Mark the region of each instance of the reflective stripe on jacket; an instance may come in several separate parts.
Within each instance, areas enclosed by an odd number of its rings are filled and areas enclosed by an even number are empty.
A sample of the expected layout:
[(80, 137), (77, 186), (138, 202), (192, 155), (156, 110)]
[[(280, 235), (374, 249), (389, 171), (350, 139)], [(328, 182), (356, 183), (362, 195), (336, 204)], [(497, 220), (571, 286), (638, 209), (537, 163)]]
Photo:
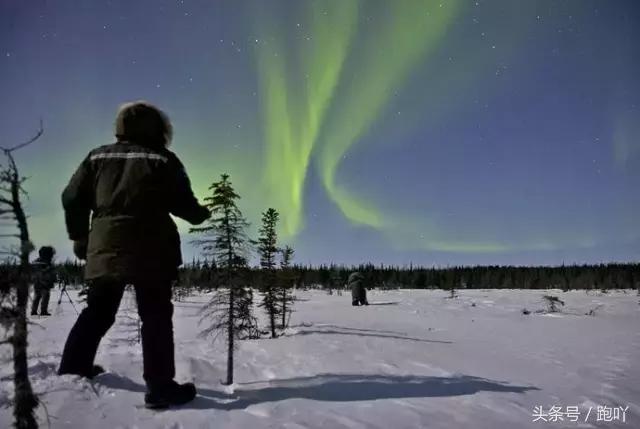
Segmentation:
[(176, 276), (178, 266), (182, 263), (179, 234), (170, 213), (194, 224), (200, 224), (209, 217), (209, 211), (199, 204), (192, 191), (189, 179), (181, 162), (173, 153), (165, 149), (159, 150), (131, 142), (119, 142), (92, 150), (81, 164), (62, 193), (62, 198), (68, 235), (71, 240), (89, 239), (85, 275), (88, 280), (103, 277), (130, 279), (149, 275)]

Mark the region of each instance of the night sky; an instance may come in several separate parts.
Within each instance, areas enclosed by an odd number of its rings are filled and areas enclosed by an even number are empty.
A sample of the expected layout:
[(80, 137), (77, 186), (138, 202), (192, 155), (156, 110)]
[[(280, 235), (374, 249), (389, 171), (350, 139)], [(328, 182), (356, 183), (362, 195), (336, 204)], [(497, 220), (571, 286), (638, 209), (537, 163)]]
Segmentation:
[[(260, 213), (270, 206), (281, 212), (280, 237), (296, 249), (296, 263), (373, 263), (436, 265), (483, 264), (551, 264), (640, 260), (640, 2), (633, 0), (359, 1), (202, 1), (108, 1), (0, 0), (0, 142), (4, 145), (20, 142), (34, 134), (42, 117), (46, 134), (36, 143), (16, 154), (27, 181), (31, 234), (35, 245), (54, 244), (60, 260), (71, 256), (59, 195), (80, 161), (94, 147), (113, 142), (113, 119), (120, 103), (144, 98), (167, 111), (176, 129), (172, 148), (184, 162), (198, 197), (205, 197), (208, 185), (226, 171), (242, 197), (240, 207), (256, 229)], [(179, 220), (186, 261), (197, 253), (189, 243), (188, 225)]]

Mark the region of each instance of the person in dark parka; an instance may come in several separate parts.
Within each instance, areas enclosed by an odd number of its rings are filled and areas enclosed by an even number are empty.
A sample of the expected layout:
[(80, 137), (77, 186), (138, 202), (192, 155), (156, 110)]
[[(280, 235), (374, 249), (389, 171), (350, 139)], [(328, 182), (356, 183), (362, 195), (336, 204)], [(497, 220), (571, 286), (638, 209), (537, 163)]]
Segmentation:
[(39, 256), (32, 264), (32, 271), (34, 290), (34, 296), (32, 306), (31, 315), (37, 315), (38, 307), (40, 307), (40, 316), (49, 316), (48, 307), (50, 296), (50, 291), (54, 286), (56, 281), (56, 277), (55, 269), (52, 263), (55, 253), (55, 249), (50, 246), (42, 246), (39, 250)]
[(192, 383), (179, 384), (174, 381), (175, 373), (171, 289), (182, 261), (179, 235), (171, 214), (194, 224), (200, 224), (210, 217), (208, 209), (200, 204), (193, 194), (188, 176), (178, 157), (167, 149), (172, 137), (172, 126), (167, 116), (153, 105), (141, 101), (123, 105), (118, 112), (115, 125), (116, 143), (99, 147), (89, 152), (63, 191), (62, 198), (68, 235), (73, 242), (74, 254), (81, 259), (86, 259), (85, 279), (89, 285), (86, 307), (79, 316), (66, 342), (58, 374), (76, 374), (90, 378), (105, 370), (93, 364), (99, 342), (113, 323), (126, 285), (133, 284), (142, 325), (143, 376), (148, 388), (144, 403), (150, 408), (162, 408), (187, 402), (195, 397), (197, 391)]
[(349, 275), (348, 281), (348, 286), (350, 287), (352, 296), (352, 306), (365, 305), (369, 305), (367, 299), (366, 293), (366, 289), (364, 283), (364, 279), (363, 275), (359, 272), (354, 272)]

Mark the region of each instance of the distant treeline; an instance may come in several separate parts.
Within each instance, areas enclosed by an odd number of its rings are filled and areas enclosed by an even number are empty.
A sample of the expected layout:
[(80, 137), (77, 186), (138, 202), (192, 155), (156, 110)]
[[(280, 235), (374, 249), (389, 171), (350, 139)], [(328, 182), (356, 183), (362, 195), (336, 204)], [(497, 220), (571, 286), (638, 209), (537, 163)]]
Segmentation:
[[(317, 267), (298, 265), (292, 266), (287, 274), (293, 279), (298, 288), (314, 288), (339, 289), (345, 287), (349, 274), (354, 271), (360, 271), (364, 276), (367, 287), (386, 289), (408, 288), (421, 289), (435, 288), (444, 289), (478, 289), (501, 288), (542, 289), (553, 288), (566, 289), (603, 289), (640, 288), (640, 264), (570, 265), (566, 266), (544, 267), (485, 266), (433, 268), (387, 266), (367, 264), (358, 266), (330, 266), (322, 265)], [(195, 261), (181, 267), (179, 285), (187, 288), (216, 289), (220, 283), (217, 267), (210, 263)], [(82, 283), (83, 265), (73, 262), (65, 262), (57, 265), (60, 282), (64, 284), (75, 285)], [(241, 274), (244, 283), (260, 289), (263, 282), (263, 271), (258, 268), (245, 268)], [(0, 273), (7, 273), (11, 264), (0, 265)]]

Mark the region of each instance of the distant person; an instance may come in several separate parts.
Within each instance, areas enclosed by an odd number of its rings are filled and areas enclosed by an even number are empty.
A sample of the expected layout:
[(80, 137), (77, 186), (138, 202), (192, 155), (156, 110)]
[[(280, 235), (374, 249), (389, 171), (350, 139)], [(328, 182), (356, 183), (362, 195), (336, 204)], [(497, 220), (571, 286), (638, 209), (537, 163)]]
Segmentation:
[(200, 224), (211, 216), (209, 211), (195, 198), (185, 169), (175, 154), (168, 150), (172, 135), (172, 126), (166, 114), (149, 103), (140, 101), (123, 105), (118, 112), (115, 123), (116, 142), (92, 150), (83, 161), (64, 190), (62, 198), (68, 235), (73, 242), (74, 253), (80, 259), (86, 259), (85, 279), (89, 285), (86, 307), (79, 316), (66, 342), (58, 374), (75, 374), (90, 378), (105, 370), (93, 363), (99, 343), (114, 321), (126, 284), (134, 285), (141, 328), (144, 371), (143, 376), (147, 386), (145, 403), (148, 408), (163, 408), (188, 402), (196, 396), (194, 383), (177, 384), (174, 380), (175, 375), (171, 288), (182, 262), (179, 234), (170, 213), (192, 224)]
[(352, 306), (369, 305), (366, 294), (366, 289), (364, 283), (364, 278), (361, 273), (356, 271), (350, 274), (348, 280), (348, 286), (351, 290), (352, 298)]
[(37, 315), (38, 307), (40, 307), (40, 316), (50, 316), (48, 310), (48, 306), (50, 298), (50, 290), (54, 287), (56, 280), (56, 276), (55, 269), (53, 265), (53, 260), (55, 253), (55, 249), (50, 246), (42, 246), (39, 250), (39, 256), (32, 264), (32, 270), (34, 289), (34, 295), (31, 313), (32, 316)]

